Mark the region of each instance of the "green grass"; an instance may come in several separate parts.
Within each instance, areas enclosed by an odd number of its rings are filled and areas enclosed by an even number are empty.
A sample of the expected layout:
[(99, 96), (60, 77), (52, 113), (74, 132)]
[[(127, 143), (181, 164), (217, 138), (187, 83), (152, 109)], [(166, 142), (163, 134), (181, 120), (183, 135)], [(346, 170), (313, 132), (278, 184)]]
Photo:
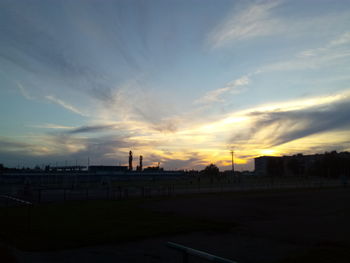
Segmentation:
[(25, 250), (56, 250), (66, 248), (70, 248), (107, 243), (114, 243), (171, 234), (185, 233), (196, 231), (211, 230), (218, 231), (223, 230), (230, 226), (202, 220), (197, 218), (181, 217), (166, 213), (160, 213), (149, 211), (142, 209), (140, 205), (143, 201), (139, 200), (131, 200), (127, 201), (94, 201), (72, 202), (61, 204), (41, 205), (32, 207), (30, 213), (30, 222), (28, 222), (28, 209), (24, 207), (0, 208), (0, 223), (3, 227), (0, 230), (0, 235), (4, 241), (8, 242), (18, 248)]

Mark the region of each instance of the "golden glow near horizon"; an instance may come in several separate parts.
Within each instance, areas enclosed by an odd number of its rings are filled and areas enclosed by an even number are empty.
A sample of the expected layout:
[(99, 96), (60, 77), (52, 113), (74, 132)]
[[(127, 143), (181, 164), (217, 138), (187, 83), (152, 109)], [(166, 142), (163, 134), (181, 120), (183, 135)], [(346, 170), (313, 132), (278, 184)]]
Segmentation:
[[(147, 140), (151, 142), (158, 142), (161, 148), (167, 145), (168, 152), (157, 149), (148, 148), (148, 152), (155, 153), (160, 156), (184, 160), (189, 158), (191, 151), (185, 150), (189, 148), (188, 146), (198, 153), (203, 163), (215, 163), (228, 169), (230, 168), (231, 162), (229, 141), (233, 134), (243, 133), (254, 126), (255, 117), (250, 113), (257, 112), (281, 112), (310, 109), (314, 107), (326, 106), (343, 98), (349, 93), (344, 93), (331, 96), (304, 99), (296, 101), (291, 101), (266, 105), (230, 114), (220, 120), (216, 121), (192, 126), (185, 129), (164, 135), (150, 131), (147, 137), (140, 137), (140, 140)], [(247, 141), (242, 145), (238, 145), (233, 142), (235, 149), (235, 164), (245, 164), (252, 158), (263, 155), (275, 155), (273, 156), (293, 154), (299, 152), (309, 152), (311, 145), (316, 146), (320, 144), (320, 139), (314, 138), (322, 138), (322, 145), (330, 145), (334, 141), (339, 141), (340, 137), (346, 140), (346, 132), (335, 131), (327, 132), (326, 135), (320, 134), (307, 136), (276, 146), (270, 145), (276, 133), (282, 132), (286, 128), (293, 128), (298, 129), (303, 125), (308, 125), (302, 122), (298, 123), (286, 123), (285, 127), (279, 124), (263, 127), (261, 131), (255, 133), (254, 137)], [(143, 150), (147, 150), (146, 146)], [(170, 156), (169, 152), (173, 152)]]
[(273, 156), (278, 154), (276, 150), (274, 149), (263, 149), (260, 151), (261, 155)]
[[(145, 147), (143, 149), (160, 156), (182, 160), (188, 159), (191, 151), (185, 150), (190, 145), (200, 156), (203, 163), (216, 163), (229, 169), (231, 164), (230, 149), (227, 143), (233, 133), (231, 128), (239, 132), (249, 128), (254, 122), (254, 117), (249, 116), (250, 112), (261, 111), (277, 111), (287, 111), (299, 109), (304, 109), (330, 103), (340, 99), (341, 95), (336, 96), (322, 97), (278, 104), (265, 105), (241, 112), (232, 114), (220, 120), (213, 122), (195, 126), (169, 134), (163, 135), (150, 131), (148, 136), (139, 138), (143, 141), (157, 142), (161, 145), (167, 145), (168, 152)], [(286, 146), (271, 147), (268, 139), (272, 137), (278, 128), (273, 126), (264, 129), (256, 134), (256, 138), (244, 145), (235, 145), (236, 149), (235, 164), (244, 164), (252, 158), (263, 155), (279, 155), (295, 153), (295, 147), (289, 148), (294, 142), (287, 143)], [(308, 150), (303, 147), (307, 141), (313, 141), (313, 136), (304, 137), (301, 145), (297, 148), (303, 151)], [(326, 138), (322, 138), (324, 142), (327, 142)], [(240, 156), (251, 156), (241, 158)], [(170, 156), (169, 152), (173, 152)]]
[[(148, 123), (139, 121), (126, 121), (116, 122), (110, 121), (111, 117), (105, 112), (104, 120), (97, 123), (99, 125), (106, 125), (117, 131), (121, 130), (128, 134), (127, 140), (124, 147), (119, 147), (111, 152), (107, 153), (102, 157), (113, 159), (116, 154), (124, 153), (126, 157), (131, 148), (134, 152), (136, 159), (140, 153), (144, 156), (145, 165), (156, 165), (158, 161), (162, 164), (172, 160), (178, 160), (177, 168), (187, 169), (203, 167), (211, 163), (215, 163), (222, 169), (231, 170), (231, 159), (230, 150), (235, 149), (234, 161), (236, 165), (247, 165), (253, 158), (264, 155), (271, 155), (275, 156), (293, 154), (300, 152), (308, 153), (312, 149), (317, 150), (317, 145), (326, 148), (336, 142), (342, 141), (347, 142), (349, 138), (347, 131), (331, 131), (305, 136), (301, 138), (274, 145), (277, 136), (286, 132), (290, 129), (300, 129), (307, 124), (301, 120), (296, 123), (286, 120), (280, 123), (262, 126), (249, 137), (239, 141), (241, 137), (255, 129), (257, 118), (255, 113), (270, 113), (312, 109), (314, 107), (325, 107), (348, 96), (349, 91), (342, 94), (277, 103), (266, 104), (241, 111), (228, 114), (214, 121), (205, 121), (191, 125), (187, 122), (179, 129), (172, 131), (159, 131)], [(79, 136), (73, 137), (64, 137), (65, 143), (61, 145), (59, 138), (47, 134), (44, 141), (42, 137), (35, 137), (31, 140), (37, 146), (28, 148), (34, 155), (41, 156), (66, 153), (66, 154), (75, 153), (88, 149), (85, 143), (86, 137)], [(150, 156), (155, 156), (147, 162)], [(126, 158), (123, 163), (126, 164)]]

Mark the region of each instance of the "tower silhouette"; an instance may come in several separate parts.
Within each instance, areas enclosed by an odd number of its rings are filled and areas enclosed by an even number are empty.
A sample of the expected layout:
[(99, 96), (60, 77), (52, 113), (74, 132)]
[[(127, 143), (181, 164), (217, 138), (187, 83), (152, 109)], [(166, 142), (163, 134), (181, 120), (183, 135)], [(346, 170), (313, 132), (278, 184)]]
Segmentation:
[(132, 171), (133, 169), (132, 161), (133, 161), (132, 151), (129, 151), (129, 171)]
[(144, 156), (140, 155), (139, 160), (139, 170), (142, 171), (142, 165), (143, 167), (142, 160), (143, 162), (143, 157)]

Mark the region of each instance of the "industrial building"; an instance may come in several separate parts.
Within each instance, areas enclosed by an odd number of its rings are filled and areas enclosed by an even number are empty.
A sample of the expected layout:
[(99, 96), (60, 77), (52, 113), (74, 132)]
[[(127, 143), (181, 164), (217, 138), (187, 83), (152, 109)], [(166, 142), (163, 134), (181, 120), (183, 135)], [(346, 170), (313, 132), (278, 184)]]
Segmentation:
[(124, 173), (128, 171), (128, 166), (109, 166), (99, 165), (95, 165), (93, 166), (89, 166), (89, 170), (88, 168), (89, 173), (98, 174), (109, 174), (120, 173)]
[(299, 154), (291, 156), (283, 156), (279, 157), (273, 156), (262, 156), (254, 159), (255, 167), (255, 175), (273, 175), (282, 176), (305, 175), (334, 176), (345, 175), (349, 175), (350, 171), (350, 152), (339, 152), (334, 151), (332, 152), (327, 152), (323, 154), (319, 154), (307, 155)]

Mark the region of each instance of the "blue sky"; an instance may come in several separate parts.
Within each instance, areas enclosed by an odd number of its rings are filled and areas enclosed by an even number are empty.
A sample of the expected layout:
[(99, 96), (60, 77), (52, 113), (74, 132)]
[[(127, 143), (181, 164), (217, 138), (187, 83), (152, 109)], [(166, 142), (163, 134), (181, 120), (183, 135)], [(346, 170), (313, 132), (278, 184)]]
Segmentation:
[(71, 162), (85, 164), (88, 157), (96, 164), (126, 164), (128, 150), (132, 149), (136, 155), (143, 154), (146, 166), (160, 162), (166, 168), (201, 168), (212, 162), (224, 169), (229, 169), (230, 149), (235, 149), (237, 168), (252, 169), (252, 158), (266, 154), (281, 155), (301, 152), (312, 153), (333, 150), (349, 150), (350, 103), (350, 1), (281, 1), (198, 1), (86, 1), (0, 0), (0, 121), (0, 163), (10, 166), (27, 166)]

